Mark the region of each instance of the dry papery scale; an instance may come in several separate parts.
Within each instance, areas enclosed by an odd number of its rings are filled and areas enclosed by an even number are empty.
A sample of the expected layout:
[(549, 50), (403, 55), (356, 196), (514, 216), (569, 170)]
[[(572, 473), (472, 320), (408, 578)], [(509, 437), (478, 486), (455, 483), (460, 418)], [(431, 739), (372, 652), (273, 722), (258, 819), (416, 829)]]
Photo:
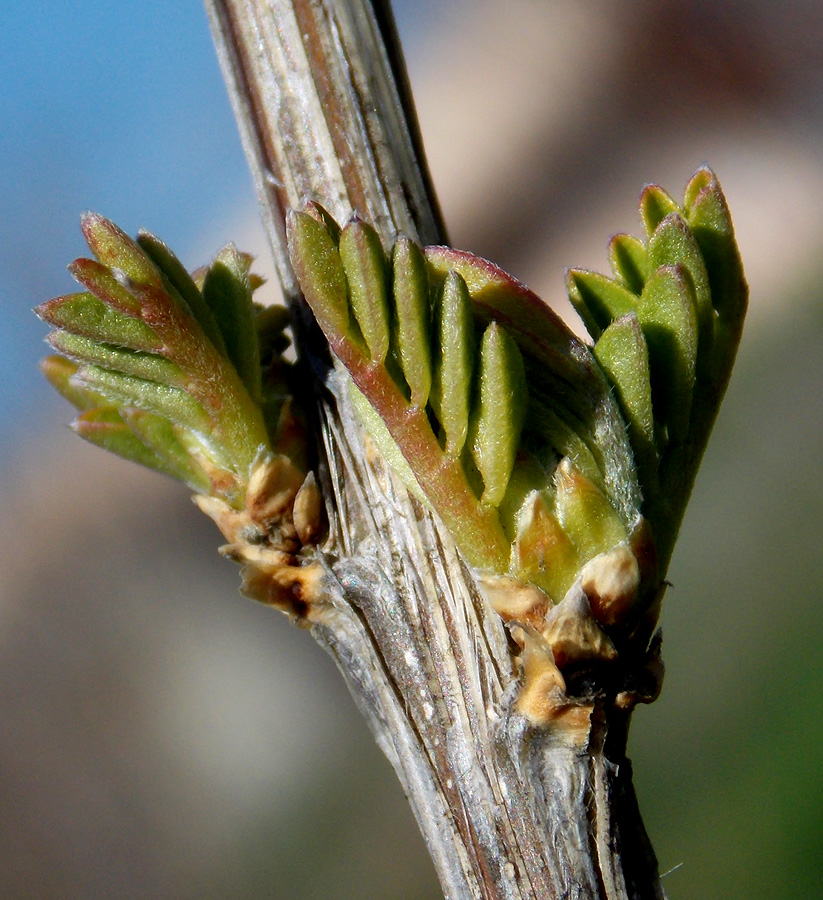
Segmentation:
[(185, 481), (228, 540), (222, 552), (244, 565), (243, 591), (288, 613), (330, 652), (404, 786), (448, 898), (662, 898), (655, 857), (639, 816), (625, 749), (632, 708), (657, 697), (662, 677), (657, 619), (674, 540), (731, 368), (745, 310), (746, 291), (726, 204), (714, 174), (703, 168), (689, 181), (681, 204), (654, 186), (641, 194), (642, 240), (618, 234), (609, 245), (613, 277), (571, 269), (568, 291), (593, 340), (582, 344), (537, 296), (489, 262), (448, 247), (425, 165), (390, 10), (380, 2), (238, 2), (206, 3), (290, 313), (299, 362), (284, 361), (286, 314), (254, 305), (251, 259), (230, 246), (190, 277), (167, 247), (147, 232), (132, 241), (107, 220), (88, 213), (82, 225), (95, 259), (75, 261), (70, 271), (86, 290), (47, 302), (37, 312), (56, 329), (48, 339), (59, 352), (42, 366), (52, 383), (81, 410), (73, 426), (84, 438)]

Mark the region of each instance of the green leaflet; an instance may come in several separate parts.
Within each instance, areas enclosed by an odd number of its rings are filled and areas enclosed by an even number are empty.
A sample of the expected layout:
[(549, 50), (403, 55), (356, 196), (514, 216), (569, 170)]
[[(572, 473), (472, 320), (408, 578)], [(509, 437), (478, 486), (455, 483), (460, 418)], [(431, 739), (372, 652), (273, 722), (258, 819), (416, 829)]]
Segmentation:
[(253, 401), (260, 403), (262, 391), (258, 339), (249, 278), (250, 258), (238, 252), (234, 245), (229, 245), (217, 255), (206, 273), (203, 285), (202, 294), (216, 321), (224, 343), (226, 356), (233, 365)]
[[(54, 355), (41, 361), (40, 368), (54, 388), (82, 413), (71, 426), (74, 430), (89, 441), (146, 466), (164, 471), (161, 466), (164, 452), (157, 447), (153, 448), (139, 438), (135, 430), (127, 425), (126, 419), (138, 416), (164, 423), (171, 429), (170, 423), (156, 416), (133, 409), (120, 409), (101, 393), (93, 389), (76, 377), (80, 365), (62, 356)], [(180, 442), (174, 437), (175, 444)]]
[(672, 213), (679, 213), (680, 209), (677, 204), (669, 194), (657, 185), (647, 185), (641, 193), (640, 202), (640, 215), (645, 228), (647, 237), (651, 237), (656, 229), (665, 218)]
[[(422, 496), (439, 513), (471, 565), (502, 574), (510, 573), (550, 590), (555, 601), (561, 600), (586, 557), (559, 524), (552, 479), (559, 460), (567, 456), (569, 470), (589, 484), (610, 508), (622, 541), (636, 517), (638, 496), (624, 425), (605, 378), (590, 353), (542, 301), (492, 264), (448, 247), (420, 249), (406, 238), (397, 239), (389, 266), (391, 290), (385, 290), (382, 248), (373, 229), (355, 219), (340, 232), (338, 250), (333, 232), (321, 234), (323, 216), (315, 209), (289, 215), (289, 243), (293, 266), (305, 296), (329, 342), (355, 385), (354, 404), (379, 450), (413, 492)], [(545, 514), (528, 516), (522, 512), (536, 494), (544, 495)], [(595, 480), (586, 480), (576, 466), (582, 466)], [(597, 535), (604, 533), (598, 506)], [(342, 269), (348, 291), (344, 307)], [(585, 545), (585, 552), (600, 544), (596, 540)]]
[(386, 260), (381, 243), (375, 231), (355, 219), (340, 234), (339, 252), (349, 287), (351, 306), (356, 320), (368, 348), (370, 358), (376, 362), (383, 363), (389, 351), (390, 341), (390, 331)]
[(79, 368), (78, 364), (58, 355), (52, 355), (40, 361), (39, 368), (49, 382), (58, 392), (62, 396), (78, 409), (82, 411), (92, 409), (98, 406), (104, 406), (109, 403), (103, 395), (78, 382), (73, 377)]
[(125, 422), (114, 406), (91, 408), (80, 414), (71, 425), (73, 431), (85, 440), (124, 458), (173, 477), (180, 477), (178, 469), (160, 456), (138, 438)]
[(483, 482), (482, 502), (495, 507), (500, 505), (504, 498), (518, 448), (527, 404), (527, 392), (522, 357), (514, 341), (496, 322), (492, 322), (485, 331), (480, 348), (479, 373), (479, 401), (474, 412), (472, 453)]
[(130, 238), (112, 222), (97, 214), (89, 212), (81, 216), (81, 228), (88, 244), (95, 256), (104, 267), (123, 274), (127, 280), (161, 289), (163, 285), (160, 273), (138, 244)]
[(594, 347), (594, 353), (599, 363), (615, 387), (621, 410), (628, 425), (637, 464), (640, 471), (641, 483), (657, 486), (657, 468), (648, 347), (636, 314), (631, 314), (614, 320), (603, 332)]
[(616, 234), (610, 239), (608, 250), (609, 261), (615, 278), (619, 281), (633, 293), (639, 295), (643, 289), (648, 273), (648, 263), (645, 244), (639, 239), (627, 234)]
[(84, 336), (58, 331), (49, 335), (46, 341), (58, 351), (73, 360), (84, 363), (88, 363), (118, 372), (154, 382), (180, 388), (186, 388), (188, 379), (177, 364), (161, 356), (149, 353), (137, 352), (110, 344), (98, 342)]
[(667, 440), (683, 444), (687, 439), (695, 377), (698, 333), (696, 307), (692, 286), (684, 269), (677, 266), (660, 268), (649, 280), (641, 296), (638, 315), (649, 350), (649, 359), (653, 392), (657, 394), (655, 400), (661, 419), (667, 430)]
[(135, 437), (149, 449), (162, 461), (164, 468), (160, 470), (183, 482), (195, 492), (206, 494), (212, 489), (211, 480), (190, 452), (190, 446), (181, 439), (181, 430), (167, 419), (142, 410), (131, 408), (124, 408), (120, 412), (122, 418)]
[(206, 336), (218, 352), (226, 354), (226, 346), (212, 308), (180, 261), (165, 243), (149, 232), (141, 231), (138, 235), (137, 242), (140, 247), (152, 261), (166, 281), (167, 287), (176, 292), (197, 320)]
[(431, 311), (429, 293), (429, 282), (424, 257), (419, 247), (405, 237), (400, 237), (395, 244), (392, 257), (393, 295), (395, 312), (394, 333), (396, 355), (410, 392), (412, 405), (418, 407), (424, 406), (430, 394), (432, 375), (430, 332)]
[(163, 344), (152, 329), (140, 319), (123, 313), (90, 293), (77, 293), (53, 299), (42, 304), (36, 310), (41, 318), (55, 328), (77, 335), (83, 335), (94, 341), (104, 342), (137, 351), (157, 353), (163, 349)]
[(593, 338), (597, 339), (605, 328), (616, 318), (629, 314), (636, 309), (637, 297), (630, 290), (604, 275), (577, 269), (569, 269), (566, 276), (567, 290), (571, 301)]
[(202, 405), (183, 390), (114, 371), (94, 365), (81, 365), (74, 378), (104, 396), (112, 405), (137, 407), (165, 418), (174, 423), (208, 434), (213, 428), (213, 421)]
[(714, 174), (709, 169), (700, 169), (686, 189), (686, 216), (706, 264), (713, 305), (717, 313), (712, 356), (712, 378), (722, 395), (731, 372), (735, 350), (740, 338), (746, 311), (748, 292), (740, 256), (736, 243), (731, 218), (725, 198)]
[[(203, 276), (215, 311), (169, 249), (150, 234), (141, 234), (142, 247), (102, 217), (87, 213), (81, 224), (96, 259), (76, 259), (69, 271), (89, 290), (43, 303), (35, 312), (56, 329), (47, 341), (80, 366), (59, 357), (52, 357), (42, 365), (47, 377), (63, 395), (83, 411), (75, 427), (81, 435), (124, 456), (177, 477), (199, 491), (215, 493), (235, 505), (243, 502), (243, 487), (260, 450), (270, 446), (261, 406), (263, 401), (256, 312), (251, 299), (250, 258), (228, 247)], [(273, 384), (268, 378), (266, 403)], [(219, 329), (219, 320), (225, 324), (226, 335)], [(269, 373), (277, 373), (270, 362)]]
[(76, 260), (68, 267), (70, 274), (93, 294), (108, 305), (128, 316), (140, 318), (143, 314), (143, 310), (139, 299), (125, 287), (120, 278), (116, 276), (115, 271), (95, 260), (81, 258)]
[(647, 251), (648, 264), (651, 272), (667, 266), (681, 266), (688, 273), (693, 291), (696, 310), (700, 342), (704, 351), (702, 358), (709, 360), (712, 340), (715, 314), (712, 305), (712, 298), (706, 266), (696, 240), (687, 223), (680, 213), (670, 213), (658, 226), (649, 240)]
[[(663, 189), (650, 185), (641, 194), (640, 211), (648, 243), (621, 234), (612, 239), (608, 253), (615, 280), (602, 277), (589, 283), (597, 288), (586, 293), (570, 282), (570, 295), (595, 341), (595, 354), (615, 390), (628, 423), (644, 496), (643, 508), (655, 532), (662, 572), (665, 572), (693, 482), (731, 372), (745, 313), (747, 291), (726, 202), (714, 173), (705, 168), (698, 171), (686, 187), (682, 209)], [(621, 289), (632, 293), (637, 320), (620, 312), (620, 307), (606, 299), (622, 296)]]
[(439, 293), (436, 314), (437, 335), (434, 347), (434, 368), (431, 400), (432, 406), (444, 432), (446, 453), (454, 458), (459, 456), (465, 444), (468, 433), (475, 357), (474, 324), (468, 287), (458, 273), (452, 271), (447, 276)]
[(554, 478), (557, 518), (566, 533), (579, 552), (581, 559), (587, 560), (612, 548), (625, 539), (626, 531), (617, 513), (603, 492), (571, 465), (568, 460), (563, 460), (556, 469)]
[(292, 264), (304, 295), (320, 325), (336, 352), (342, 351), (344, 343), (352, 350), (357, 346), (350, 328), (350, 313), (347, 282), (337, 245), (324, 225), (307, 213), (289, 211), (287, 223)]

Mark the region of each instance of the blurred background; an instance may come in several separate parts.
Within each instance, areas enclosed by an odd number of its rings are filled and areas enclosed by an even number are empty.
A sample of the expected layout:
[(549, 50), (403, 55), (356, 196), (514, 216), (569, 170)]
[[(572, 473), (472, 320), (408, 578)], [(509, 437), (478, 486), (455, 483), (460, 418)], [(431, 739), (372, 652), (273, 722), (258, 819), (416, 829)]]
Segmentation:
[[(45, 328), (29, 313), (35, 303), (73, 289), (64, 266), (84, 250), (76, 220), (85, 207), (107, 214), (132, 234), (143, 225), (166, 239), (193, 268), (231, 239), (260, 255), (260, 270), (270, 270), (251, 187), (201, 6), (196, 2), (5, 2), (0, 42), (0, 308), (0, 897), (81, 898), (424, 900), (440, 893), (405, 800), (328, 659), (285, 618), (238, 597), (238, 571), (214, 552), (221, 539), (178, 486), (81, 443), (65, 427), (72, 413), (36, 373)], [(750, 320), (737, 367), (675, 554), (663, 618), (667, 677), (661, 700), (637, 713), (630, 746), (641, 804), (671, 898), (823, 898), (823, 617), (821, 595), (823, 412), (823, 6), (816, 0), (626, 0), (403, 1), (396, 6), (430, 162), (454, 245), (488, 256), (562, 308), (564, 264), (604, 269), (609, 234), (638, 229), (637, 198), (644, 182), (657, 182), (679, 197), (691, 173), (706, 161), (718, 172), (731, 205), (752, 291)]]

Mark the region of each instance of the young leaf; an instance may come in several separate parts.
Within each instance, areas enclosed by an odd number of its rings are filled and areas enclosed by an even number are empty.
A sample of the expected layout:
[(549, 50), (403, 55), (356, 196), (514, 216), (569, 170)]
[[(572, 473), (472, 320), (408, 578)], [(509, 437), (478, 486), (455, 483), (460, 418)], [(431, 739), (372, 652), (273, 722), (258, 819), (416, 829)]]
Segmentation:
[(680, 266), (659, 268), (647, 283), (640, 300), (638, 315), (649, 352), (653, 401), (659, 411), (658, 416), (667, 428), (669, 441), (683, 444), (687, 439), (694, 386), (698, 337), (696, 307), (691, 280)]
[(627, 534), (623, 523), (606, 496), (588, 479), (574, 467), (568, 459), (563, 459), (555, 472), (555, 484), (557, 517), (564, 530), (578, 549), (582, 559), (587, 560), (612, 548), (625, 539)]
[(655, 447), (654, 424), (648, 350), (644, 336), (636, 315), (631, 314), (615, 320), (603, 333), (594, 348), (594, 354), (615, 388), (620, 406), (630, 430), (630, 435), (641, 477), (641, 483), (648, 487), (657, 483), (657, 459)]
[(568, 269), (566, 275), (567, 290), (570, 299), (592, 338), (597, 340), (614, 319), (635, 311), (637, 304), (637, 296), (616, 281), (598, 273), (575, 269)]
[(139, 299), (122, 283), (127, 280), (121, 272), (119, 278), (115, 271), (97, 260), (79, 258), (69, 265), (68, 270), (75, 279), (103, 302), (127, 316), (142, 317), (143, 311)]
[(419, 247), (411, 241), (401, 236), (394, 245), (392, 258), (393, 292), (396, 320), (396, 352), (405, 379), (410, 391), (412, 406), (423, 407), (428, 399), (431, 387), (430, 303), (429, 296), (429, 284), (424, 257)]
[(519, 518), (515, 548), (515, 568), (520, 577), (538, 586), (556, 602), (561, 601), (573, 583), (581, 567), (580, 553), (554, 514), (543, 493), (534, 491), (524, 505)]
[(347, 281), (336, 243), (325, 226), (308, 213), (291, 210), (287, 216), (287, 231), (292, 265), (306, 300), (333, 348), (338, 354), (347, 352), (362, 356), (352, 338)]
[(195, 492), (205, 494), (210, 493), (212, 486), (211, 481), (190, 451), (190, 447), (180, 439), (180, 429), (164, 418), (142, 410), (127, 407), (120, 410), (120, 415), (133, 434), (163, 462), (165, 468), (161, 470), (184, 483)]
[(137, 351), (157, 353), (163, 350), (163, 344), (154, 331), (140, 319), (123, 313), (90, 293), (76, 293), (52, 299), (35, 308), (35, 313), (44, 321), (56, 328), (100, 342), (104, 342)]
[(389, 351), (389, 305), (387, 291), (387, 265), (381, 242), (375, 230), (358, 219), (353, 219), (340, 234), (339, 251), (349, 288), (352, 311), (366, 343), (372, 361), (383, 363)]
[(223, 340), (226, 355), (233, 364), (252, 400), (259, 404), (261, 397), (261, 378), (258, 339), (249, 278), (250, 259), (237, 251), (233, 245), (229, 245), (220, 252), (207, 270), (203, 285), (202, 296), (213, 314)]
[(127, 425), (116, 408), (109, 406), (89, 409), (79, 415), (71, 425), (72, 430), (85, 440), (124, 458), (173, 477), (179, 477), (178, 470), (142, 442)]
[(49, 335), (46, 340), (52, 347), (71, 359), (83, 363), (87, 363), (157, 383), (185, 389), (189, 381), (177, 364), (159, 355), (134, 351), (109, 344), (100, 343), (83, 336), (59, 330)]
[(686, 217), (705, 261), (713, 305), (717, 313), (713, 359), (714, 378), (724, 386), (730, 374), (736, 348), (740, 338), (747, 305), (748, 293), (739, 252), (735, 240), (733, 226), (726, 201), (716, 177), (709, 169), (702, 169), (695, 175), (686, 190)]
[(110, 221), (95, 213), (87, 212), (81, 218), (81, 228), (88, 244), (97, 258), (104, 266), (123, 273), (127, 280), (161, 289), (163, 285), (159, 271), (135, 241), (130, 238), (120, 229)]
[(641, 293), (648, 274), (648, 263), (645, 245), (639, 239), (627, 234), (616, 234), (610, 240), (608, 250), (609, 261), (615, 278), (620, 279), (631, 292), (637, 295)]
[(515, 342), (497, 322), (492, 322), (484, 333), (480, 349), (479, 372), (479, 397), (474, 419), (472, 452), (477, 467), (483, 479), (484, 488), (481, 500), (486, 505), (497, 506), (502, 502), (509, 481), (520, 439), (528, 397), (522, 358)]
[(710, 357), (715, 315), (712, 305), (712, 298), (706, 266), (696, 240), (684, 218), (678, 213), (670, 213), (661, 222), (650, 237), (647, 251), (650, 271), (654, 272), (661, 267), (680, 265), (687, 271), (693, 287), (697, 313), (699, 341), (701, 345), (701, 356), (708, 361)]
[(109, 403), (103, 395), (82, 384), (75, 380), (74, 376), (79, 368), (78, 364), (58, 355), (52, 355), (40, 361), (39, 367), (49, 382), (58, 392), (62, 396), (78, 409), (84, 411), (100, 406), (104, 406)]
[(475, 351), (474, 325), (468, 288), (458, 273), (450, 272), (446, 277), (438, 299), (436, 320), (437, 336), (434, 353), (434, 366), (431, 403), (445, 434), (446, 453), (453, 457), (458, 457), (466, 441), (469, 427), (469, 408), (471, 398)]
[(111, 404), (119, 406), (134, 406), (163, 417), (174, 423), (208, 434), (213, 428), (214, 424), (212, 419), (199, 403), (183, 390), (113, 371), (94, 365), (82, 365), (74, 376), (77, 380), (106, 397)]
[(219, 353), (226, 354), (226, 349), (223, 338), (212, 310), (191, 276), (180, 261), (165, 243), (149, 232), (142, 230), (138, 234), (137, 243), (155, 265), (167, 282), (167, 288), (177, 292), (199, 323), (205, 335)]
[(641, 194), (640, 201), (640, 214), (648, 237), (650, 237), (665, 217), (672, 213), (680, 213), (679, 207), (669, 194), (657, 185), (647, 185)]

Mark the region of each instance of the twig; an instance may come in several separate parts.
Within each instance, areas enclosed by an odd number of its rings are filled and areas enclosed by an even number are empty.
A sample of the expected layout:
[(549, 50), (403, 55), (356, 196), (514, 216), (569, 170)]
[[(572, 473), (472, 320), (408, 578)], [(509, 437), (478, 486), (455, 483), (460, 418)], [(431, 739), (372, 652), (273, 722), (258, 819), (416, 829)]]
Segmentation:
[[(306, 328), (298, 341), (318, 380), (316, 396), (331, 534), (321, 558), (329, 573), (329, 608), (312, 628), (317, 639), (334, 656), (379, 743), (397, 771), (424, 834), (447, 897), (523, 900), (541, 898), (661, 898), (656, 863), (638, 814), (624, 748), (629, 715), (608, 710), (595, 698), (570, 705), (561, 729), (537, 730), (512, 708), (519, 676), (502, 623), (487, 603), (445, 529), (402, 488), (364, 438), (343, 374), (328, 364)], [(283, 220), (286, 209), (316, 199), (340, 222), (356, 210), (376, 227), (387, 246), (399, 230), (424, 243), (443, 242), (444, 231), (424, 164), (390, 14), (385, 5), (361, 0), (207, 0), (215, 37), (286, 297), (299, 308), (299, 296), (286, 251)]]

